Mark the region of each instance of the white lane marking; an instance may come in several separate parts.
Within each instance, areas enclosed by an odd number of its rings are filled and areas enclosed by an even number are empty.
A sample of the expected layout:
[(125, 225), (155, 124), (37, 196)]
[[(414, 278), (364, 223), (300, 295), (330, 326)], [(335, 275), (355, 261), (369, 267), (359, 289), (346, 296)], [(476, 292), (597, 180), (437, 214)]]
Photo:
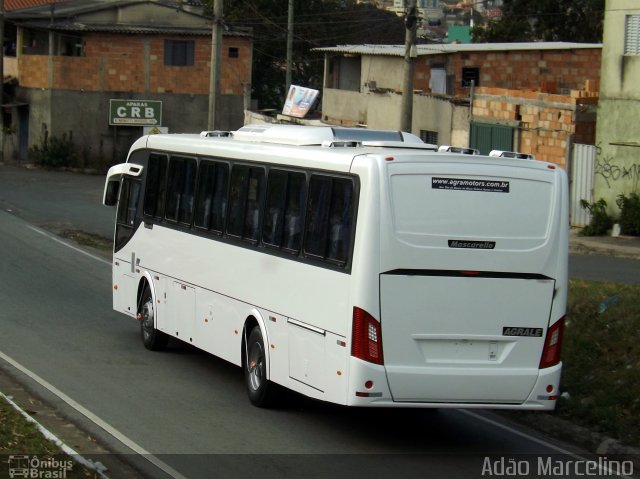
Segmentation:
[(111, 262), (104, 259), (79, 248), (68, 243), (58, 238), (57, 237), (31, 225), (26, 225), (26, 227), (39, 234), (48, 238), (73, 250), (105, 264), (111, 266)]
[[(143, 457), (170, 476), (177, 479), (187, 479), (173, 468), (156, 457), (119, 431), (45, 380), (5, 354), (0, 351), (0, 358), (11, 365), (55, 395), (75, 410), (100, 427), (127, 447)], [(87, 252), (64, 241), (38, 228), (28, 225), (29, 229), (49, 239), (107, 265), (111, 266), (111, 262)]]
[(119, 431), (48, 382), (13, 359), (0, 351), (0, 358), (39, 384), (50, 392), (55, 395), (75, 410), (100, 427), (127, 447), (143, 457), (170, 476), (176, 479), (187, 479), (181, 474), (170, 466), (156, 457)]
[(576, 458), (581, 457), (573, 453), (560, 447), (516, 429), (468, 410), (460, 409), (459, 412), (470, 416), (474, 418), (485, 422), (519, 436), (533, 442), (549, 448), (561, 454), (572, 456)]
[(108, 476), (104, 474), (107, 469), (103, 464), (85, 458), (37, 421), (18, 405), (8, 396), (0, 392), (0, 396), (29, 422), (35, 425), (40, 432), (47, 440), (51, 441), (66, 454), (80, 464), (94, 471), (104, 479), (108, 479)]
[[(550, 443), (544, 440), (535, 437), (504, 424), (468, 410), (460, 409), (458, 412), (465, 414), (474, 418), (480, 420), (516, 435), (533, 442), (549, 448), (559, 453), (580, 461), (589, 462), (597, 462), (595, 461), (584, 457), (579, 454), (570, 451)], [(605, 465), (599, 467), (601, 473), (618, 477), (623, 477), (616, 473), (610, 468)]]

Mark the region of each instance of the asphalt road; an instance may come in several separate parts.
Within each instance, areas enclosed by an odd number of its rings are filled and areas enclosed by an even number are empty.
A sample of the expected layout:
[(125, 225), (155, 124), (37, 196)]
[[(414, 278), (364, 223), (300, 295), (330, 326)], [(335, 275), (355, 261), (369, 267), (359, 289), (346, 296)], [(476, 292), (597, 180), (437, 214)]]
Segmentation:
[(80, 418), (84, 426), (118, 452), (144, 452), (149, 477), (164, 477), (156, 466), (176, 477), (287, 477), (386, 477), (455, 478), (480, 477), (486, 460), (517, 457), (531, 459), (573, 448), (521, 430), (487, 413), (450, 410), (441, 411), (348, 409), (296, 398), (279, 409), (265, 410), (252, 407), (246, 397), (239, 368), (176, 342), (166, 353), (151, 353), (142, 347), (136, 322), (111, 311), (110, 264), (99, 256), (91, 256), (11, 214), (0, 211), (0, 306), (2, 369), (12, 370), (6, 359), (20, 366), (27, 375), (15, 373), (29, 384), (37, 376), (66, 399), (52, 398), (67, 415)]

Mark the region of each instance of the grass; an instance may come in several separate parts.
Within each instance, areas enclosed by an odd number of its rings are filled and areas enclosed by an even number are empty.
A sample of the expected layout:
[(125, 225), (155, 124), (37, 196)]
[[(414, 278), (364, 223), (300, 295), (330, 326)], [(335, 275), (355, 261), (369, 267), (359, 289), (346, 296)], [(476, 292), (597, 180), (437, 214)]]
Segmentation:
[[(578, 280), (571, 280), (568, 313), (563, 346), (563, 357), (564, 367), (562, 389), (569, 394), (569, 398), (560, 400), (555, 414), (566, 419), (617, 439), (628, 445), (640, 447), (640, 286)], [(608, 306), (605, 311), (600, 305), (608, 299)]]
[[(554, 414), (575, 423), (615, 438), (628, 445), (640, 447), (640, 285), (628, 285), (578, 280), (572, 280), (570, 284), (568, 315), (565, 331), (563, 349), (564, 372), (562, 389), (570, 395), (569, 399), (561, 398)], [(6, 470), (8, 454), (21, 454), (60, 457), (56, 446), (42, 437), (33, 424), (29, 423), (8, 404), (0, 398), (0, 473)], [(93, 477), (93, 472), (82, 469), (77, 464), (67, 477)], [(616, 298), (602, 313), (600, 305), (609, 298)]]
[[(10, 477), (10, 468), (15, 468), (17, 464), (28, 468), (29, 460), (35, 457), (42, 465), (38, 465), (31, 470), (47, 478), (47, 473), (55, 474), (61, 471), (66, 472), (65, 477), (72, 479), (81, 478), (90, 478), (99, 477), (96, 473), (76, 463), (71, 464), (70, 468), (66, 467), (70, 458), (62, 453), (54, 443), (44, 438), (34, 423), (28, 421), (0, 396), (0, 477)], [(22, 456), (22, 460), (15, 459)], [(64, 464), (61, 470), (60, 464)], [(36, 477), (28, 475), (24, 477)], [(29, 459), (23, 458), (28, 455)]]

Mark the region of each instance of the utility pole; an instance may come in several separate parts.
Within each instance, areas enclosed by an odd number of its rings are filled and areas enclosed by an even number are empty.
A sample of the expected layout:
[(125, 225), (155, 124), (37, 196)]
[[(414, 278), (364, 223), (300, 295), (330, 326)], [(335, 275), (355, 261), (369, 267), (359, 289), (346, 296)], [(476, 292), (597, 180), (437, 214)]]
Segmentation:
[(406, 29), (405, 36), (405, 48), (403, 78), (403, 90), (401, 108), (401, 123), (400, 127), (401, 131), (412, 132), (413, 103), (413, 85), (415, 65), (415, 59), (417, 55), (415, 43), (416, 42), (417, 14), (416, 0), (405, 0), (406, 9), (405, 14), (405, 25)]
[(221, 48), (222, 44), (223, 22), (223, 0), (214, 0), (214, 16), (212, 26), (211, 55), (210, 87), (209, 94), (208, 127), (210, 131), (216, 129), (216, 111), (218, 107), (218, 99), (220, 76)]
[(294, 15), (294, 0), (288, 0), (288, 16), (287, 39), (287, 47), (286, 70), (286, 81), (285, 98), (289, 90), (292, 83), (293, 43)]

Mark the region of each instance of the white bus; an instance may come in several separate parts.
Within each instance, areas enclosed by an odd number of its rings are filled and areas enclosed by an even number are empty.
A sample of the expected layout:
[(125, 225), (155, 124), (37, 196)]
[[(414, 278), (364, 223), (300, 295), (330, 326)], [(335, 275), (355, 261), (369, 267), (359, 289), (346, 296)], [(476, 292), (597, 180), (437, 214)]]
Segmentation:
[(113, 264), (113, 308), (140, 321), (143, 344), (150, 350), (162, 349), (174, 337), (244, 368), (248, 397), (257, 407), (272, 403), (280, 386), (317, 399), (350, 406), (490, 408), (552, 410), (558, 397), (561, 369), (560, 352), (568, 286), (568, 198), (566, 173), (554, 165), (538, 161), (445, 153), (407, 133), (341, 128), (254, 124), (232, 132), (204, 132), (199, 135), (150, 135), (135, 141), (126, 162), (109, 169), (103, 203), (117, 206)]

